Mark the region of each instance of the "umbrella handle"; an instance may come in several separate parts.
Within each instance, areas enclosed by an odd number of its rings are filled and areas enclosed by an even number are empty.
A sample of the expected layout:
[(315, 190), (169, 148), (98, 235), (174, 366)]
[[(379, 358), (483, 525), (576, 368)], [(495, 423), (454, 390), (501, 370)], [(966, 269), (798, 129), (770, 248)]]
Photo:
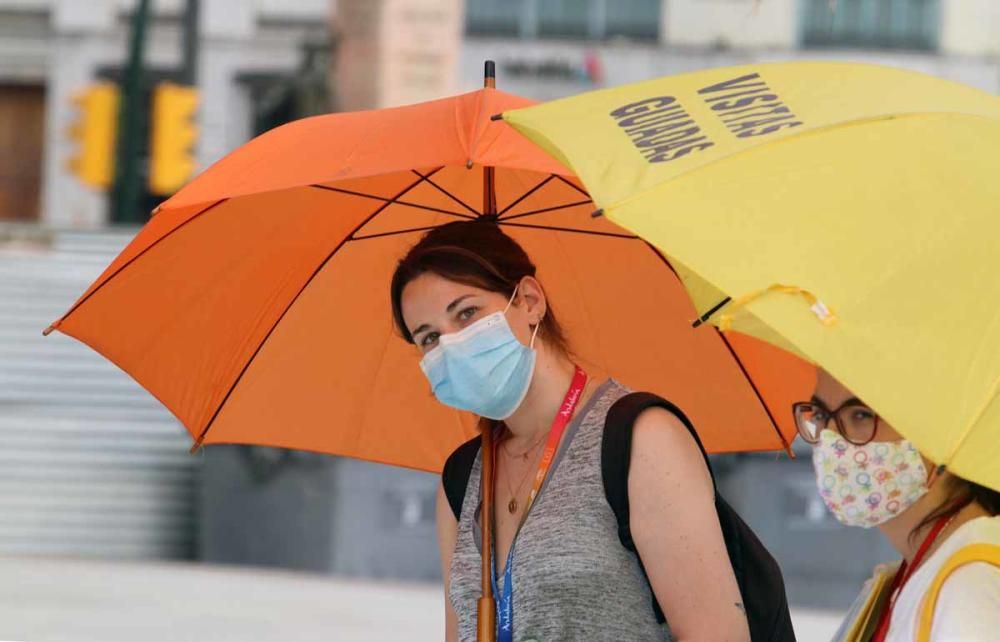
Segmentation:
[[(477, 642), (494, 642), (496, 633), (496, 613), (492, 585), (492, 566), (494, 471), (494, 462), (493, 435), (494, 425), (492, 421), (484, 421), (481, 439), (481, 498), (482, 502), (480, 518), (482, 563), (481, 578), (482, 587), (481, 597), (478, 601), (477, 624)], [(493, 167), (484, 167), (484, 214), (496, 214), (496, 201), (493, 171)], [(484, 87), (495, 88), (495, 63), (489, 59), (484, 66)]]
[(496, 615), (492, 585), (492, 563), (494, 473), (493, 425), (490, 421), (482, 431), (481, 459), (482, 463), (481, 476), (481, 492), (482, 506), (480, 515), (482, 563), (481, 573), (482, 595), (478, 602), (477, 626), (477, 642), (491, 642), (495, 641), (496, 623)]
[(495, 623), (496, 614), (495, 607), (492, 598), (480, 598), (478, 605), (478, 621), (477, 642), (495, 642), (496, 622)]

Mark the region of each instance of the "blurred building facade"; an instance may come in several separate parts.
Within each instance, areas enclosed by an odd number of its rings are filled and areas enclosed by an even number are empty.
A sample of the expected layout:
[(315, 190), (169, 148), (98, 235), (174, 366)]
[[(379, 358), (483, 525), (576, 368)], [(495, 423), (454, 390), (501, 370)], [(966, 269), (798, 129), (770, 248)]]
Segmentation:
[(709, 67), (795, 59), (832, 59), (891, 65), (921, 71), (995, 92), (1000, 88), (1000, 3), (989, 0), (734, 0), (471, 0), (467, 1), (466, 38), (460, 59), (463, 88), (475, 87), (484, 57), (497, 59), (501, 88), (538, 99), (549, 99), (599, 86), (609, 86)]
[[(72, 96), (100, 79), (113, 79), (121, 75), (128, 46), (130, 16), (136, 6), (136, 0), (0, 0), (0, 220), (36, 221), (50, 227), (94, 229), (110, 223), (107, 194), (83, 186), (65, 166), (73, 151), (67, 130), (75, 119)], [(280, 87), (300, 75), (311, 46), (321, 46), (329, 40), (329, 0), (201, 0), (199, 61), (197, 73), (201, 90), (197, 121), (200, 135), (196, 150), (197, 164), (203, 168), (264, 129), (280, 124)], [(181, 0), (154, 0), (145, 54), (146, 72), (151, 79), (166, 78), (181, 64)]]
[(338, 111), (351, 111), (401, 105), (430, 100), (455, 93), (458, 85), (457, 73), (463, 30), (463, 0), (337, 0), (332, 5), (335, 16), (333, 21), (337, 51), (331, 80), (336, 89)]
[[(6, 517), (0, 528), (0, 554), (78, 555), (123, 558), (192, 558), (198, 554), (197, 530), (202, 458), (188, 455), (188, 436), (170, 414), (124, 373), (85, 346), (58, 334), (43, 339), (40, 330), (64, 311), (132, 237), (135, 229), (111, 230), (107, 193), (82, 185), (67, 166), (73, 147), (67, 130), (75, 117), (72, 95), (98, 81), (120, 77), (127, 51), (129, 24), (136, 0), (0, 0), (0, 461), (0, 508)], [(202, 168), (253, 136), (307, 110), (327, 111), (324, 96), (300, 89), (315, 71), (324, 87), (328, 63), (315, 64), (330, 37), (328, 0), (201, 0), (197, 162)], [(180, 62), (183, 0), (154, 0), (145, 56), (149, 81), (170, 77)]]
[[(991, 91), (1000, 89), (1000, 3), (990, 0), (423, 0), (201, 0), (197, 164), (202, 169), (255, 135), (286, 120), (331, 108), (358, 109), (407, 103), (481, 86), (483, 59), (497, 60), (500, 88), (539, 100), (704, 67), (798, 58), (847, 60), (895, 65), (937, 75)], [(119, 77), (127, 49), (129, 18), (137, 0), (0, 0), (0, 220), (33, 221), (57, 228), (96, 229), (112, 223), (106, 193), (83, 186), (65, 166), (74, 149), (67, 131), (76, 116), (71, 97), (96, 81)], [(168, 78), (181, 62), (181, 0), (154, 0), (146, 54), (148, 76)], [(303, 85), (324, 86), (328, 77), (336, 98), (313, 93), (311, 105), (302, 105)]]

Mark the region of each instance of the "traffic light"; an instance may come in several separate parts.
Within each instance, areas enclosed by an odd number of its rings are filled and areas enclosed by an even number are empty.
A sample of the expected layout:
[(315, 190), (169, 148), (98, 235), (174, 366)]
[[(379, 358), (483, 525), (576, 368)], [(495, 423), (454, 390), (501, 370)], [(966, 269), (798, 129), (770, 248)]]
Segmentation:
[(72, 101), (78, 111), (78, 117), (68, 130), (69, 136), (77, 142), (76, 154), (69, 160), (68, 167), (83, 183), (92, 187), (107, 189), (113, 181), (115, 148), (118, 121), (119, 91), (114, 83), (101, 82), (93, 85), (73, 96)]
[(168, 195), (178, 190), (193, 174), (196, 164), (193, 157), (193, 149), (198, 133), (193, 120), (198, 102), (198, 90), (193, 87), (166, 82), (157, 85), (153, 95), (150, 155), (149, 188), (153, 194)]

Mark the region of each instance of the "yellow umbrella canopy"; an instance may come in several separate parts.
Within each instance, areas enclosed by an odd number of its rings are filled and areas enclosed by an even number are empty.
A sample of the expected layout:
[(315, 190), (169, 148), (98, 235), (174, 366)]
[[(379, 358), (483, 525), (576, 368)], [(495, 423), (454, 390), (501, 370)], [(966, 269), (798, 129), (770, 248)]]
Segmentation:
[(1000, 99), (988, 93), (921, 74), (872, 65), (794, 62), (714, 69), (613, 88), (504, 113), (502, 118), (576, 172), (605, 216), (662, 249), (680, 274), (703, 320), (780, 345), (825, 368), (879, 412), (932, 460), (975, 482), (1000, 490), (1000, 161)]

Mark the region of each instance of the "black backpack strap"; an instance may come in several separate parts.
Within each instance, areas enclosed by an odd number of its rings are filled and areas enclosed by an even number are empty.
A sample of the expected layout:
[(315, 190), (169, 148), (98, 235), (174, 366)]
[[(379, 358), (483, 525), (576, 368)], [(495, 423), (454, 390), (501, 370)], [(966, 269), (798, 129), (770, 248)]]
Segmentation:
[[(660, 407), (674, 414), (688, 429), (702, 453), (711, 474), (711, 467), (705, 450), (693, 426), (681, 410), (670, 402), (652, 393), (636, 392), (622, 397), (611, 406), (606, 417), (602, 443), (602, 475), (606, 498), (616, 517), (619, 529), (619, 537), (623, 545), (630, 551), (636, 551), (631, 535), (629, 521), (628, 474), (630, 463), (634, 424), (643, 411), (653, 407)], [(712, 479), (714, 487), (715, 482), (713, 474)]]
[[(631, 534), (628, 483), (634, 424), (643, 411), (653, 407), (660, 407), (674, 414), (689, 430), (699, 447), (711, 472), (708, 457), (693, 426), (681, 410), (669, 401), (651, 393), (637, 392), (622, 397), (611, 406), (606, 417), (602, 441), (601, 465), (605, 496), (616, 518), (619, 538), (623, 546), (632, 553), (637, 551)], [(665, 623), (665, 617), (654, 595), (653, 607), (658, 622)], [(643, 562), (639, 558), (640, 568)], [(712, 476), (713, 486), (716, 482)]]
[[(749, 527), (716, 490), (715, 504), (727, 550), (746, 610), (748, 623), (753, 641), (794, 642), (795, 637), (792, 625), (780, 567)], [(628, 489), (628, 480), (634, 424), (643, 411), (652, 407), (664, 408), (676, 416), (687, 428), (704, 456), (710, 475), (712, 471), (707, 454), (694, 427), (681, 410), (667, 400), (650, 393), (633, 393), (620, 398), (608, 411), (602, 441), (602, 476), (607, 500), (616, 518), (620, 542), (628, 551), (638, 553), (631, 535)], [(658, 622), (666, 621), (663, 613), (653, 594), (653, 609)], [(637, 554), (640, 567), (648, 581), (648, 576)]]
[(442, 473), (442, 481), (445, 493), (455, 518), (459, 521), (470, 474), (481, 445), (481, 437), (477, 436), (457, 448), (446, 460)]

